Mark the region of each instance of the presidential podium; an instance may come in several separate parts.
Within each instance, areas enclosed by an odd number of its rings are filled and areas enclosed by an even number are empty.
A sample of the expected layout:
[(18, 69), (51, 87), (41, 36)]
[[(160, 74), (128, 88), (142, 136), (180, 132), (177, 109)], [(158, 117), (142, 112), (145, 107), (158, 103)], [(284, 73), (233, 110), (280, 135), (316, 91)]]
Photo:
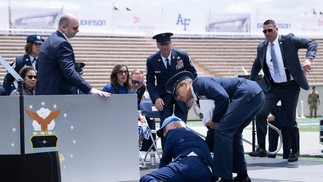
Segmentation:
[(42, 153), (22, 154), (0, 155), (0, 162), (1, 160), (0, 169), (0, 181), (21, 182), (28, 182), (26, 181), (35, 182), (61, 182), (60, 165), (59, 166), (58, 152), (44, 152)]
[(112, 94), (110, 98), (106, 98), (95, 95), (63, 95), (41, 96), (24, 96), (24, 104), (23, 108), (24, 116), (24, 136), (25, 154), (20, 153), (19, 103), (18, 97), (10, 96), (0, 96), (0, 166), (0, 181), (21, 182), (21, 181), (44, 182), (82, 182), (131, 181), (138, 181), (140, 177), (138, 153), (137, 110), (137, 98), (135, 94)]

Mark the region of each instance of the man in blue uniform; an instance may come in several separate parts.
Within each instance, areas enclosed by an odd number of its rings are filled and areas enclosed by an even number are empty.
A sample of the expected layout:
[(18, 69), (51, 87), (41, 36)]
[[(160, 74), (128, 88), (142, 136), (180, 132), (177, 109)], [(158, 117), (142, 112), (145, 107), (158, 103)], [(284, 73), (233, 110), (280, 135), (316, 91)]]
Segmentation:
[(148, 174), (144, 176), (140, 179), (140, 182), (154, 182), (158, 181), (171, 182), (210, 182), (212, 177), (211, 178), (212, 164), (212, 159), (208, 147), (203, 139), (188, 129), (186, 127), (184, 122), (179, 118), (175, 116), (170, 116), (164, 120), (161, 128), (157, 132), (158, 137), (165, 136), (166, 140), (164, 148), (162, 157), (160, 163), (159, 169)]
[[(244, 156), (244, 151), (242, 141), (242, 134), (243, 130), (251, 121), (261, 108), (263, 105), (265, 97), (263, 91), (256, 82), (242, 78), (229, 78), (225, 79), (212, 77), (197, 77), (195, 80), (193, 76), (190, 72), (184, 71), (175, 75), (167, 82), (166, 87), (167, 92), (174, 94), (174, 97), (187, 103), (196, 100), (199, 104), (199, 99), (209, 99), (214, 100), (214, 109), (210, 120), (205, 124), (214, 130), (214, 156), (213, 175), (216, 177), (220, 177), (222, 182), (231, 181), (240, 182), (251, 181), (247, 173), (247, 168)], [(233, 180), (232, 173), (237, 173), (237, 176)], [(208, 135), (212, 134), (208, 131)]]
[[(165, 85), (168, 80), (174, 75), (179, 72), (185, 70), (191, 72), (196, 78), (197, 73), (189, 56), (186, 51), (172, 49), (171, 37), (173, 33), (166, 32), (166, 33), (157, 34), (152, 38), (156, 40), (159, 51), (152, 55), (147, 58), (147, 64), (146, 62), (147, 72), (146, 78), (147, 82), (147, 89), (149, 93), (151, 99), (156, 108), (160, 113), (160, 121), (164, 121), (168, 117), (174, 114), (176, 116), (180, 118), (186, 122), (188, 113), (188, 108), (186, 104), (180, 101), (175, 100), (172, 95), (167, 93), (165, 90)], [(164, 143), (164, 138), (162, 136), (162, 147)], [(162, 122), (159, 124), (162, 125)]]

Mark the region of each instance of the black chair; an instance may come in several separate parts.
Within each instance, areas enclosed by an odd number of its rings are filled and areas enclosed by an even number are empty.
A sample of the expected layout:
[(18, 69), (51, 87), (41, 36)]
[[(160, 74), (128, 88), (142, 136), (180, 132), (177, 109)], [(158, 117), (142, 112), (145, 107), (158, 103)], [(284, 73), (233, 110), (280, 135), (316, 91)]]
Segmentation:
[[(159, 111), (157, 110), (151, 100), (152, 99), (143, 99), (140, 103), (140, 108), (142, 112), (143, 116), (147, 117), (154, 120), (157, 119), (161, 118), (160, 117)], [(154, 152), (154, 147), (156, 150), (158, 159), (160, 160), (160, 157), (158, 153), (157, 146), (157, 142), (159, 138), (160, 137), (156, 137), (156, 139), (154, 139), (153, 134), (157, 134), (156, 133), (157, 130), (151, 130), (152, 133), (150, 135), (151, 141), (152, 139), (152, 143), (151, 145), (147, 151), (144, 158), (144, 161), (146, 161), (146, 159), (149, 153)]]

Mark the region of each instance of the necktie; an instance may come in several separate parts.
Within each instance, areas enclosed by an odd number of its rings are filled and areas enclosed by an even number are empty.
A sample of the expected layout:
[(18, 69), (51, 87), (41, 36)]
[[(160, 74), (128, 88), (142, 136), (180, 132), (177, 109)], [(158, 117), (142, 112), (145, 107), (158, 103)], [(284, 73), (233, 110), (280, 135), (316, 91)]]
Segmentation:
[(168, 74), (169, 73), (171, 68), (170, 61), (167, 57), (166, 61), (167, 67)]
[[(35, 68), (37, 70), (38, 65), (37, 64), (37, 59), (35, 57), (32, 62), (32, 64)], [(34, 65), (35, 62), (35, 66)]]
[(274, 44), (272, 43), (270, 43), (271, 51), (271, 56), (274, 69), (274, 80), (276, 81), (280, 80), (280, 74), (279, 70), (278, 61), (275, 53)]

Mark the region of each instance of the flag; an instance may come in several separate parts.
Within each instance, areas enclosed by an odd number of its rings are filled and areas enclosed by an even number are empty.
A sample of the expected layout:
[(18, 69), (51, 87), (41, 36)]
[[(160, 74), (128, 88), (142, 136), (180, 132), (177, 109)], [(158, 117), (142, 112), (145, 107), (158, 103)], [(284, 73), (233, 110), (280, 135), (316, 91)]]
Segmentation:
[(113, 9), (117, 11), (119, 10), (119, 9), (115, 3), (113, 5)]
[(127, 11), (131, 11), (131, 8), (127, 7), (126, 8)]
[(312, 14), (315, 15), (317, 14), (314, 8), (313, 9)]

